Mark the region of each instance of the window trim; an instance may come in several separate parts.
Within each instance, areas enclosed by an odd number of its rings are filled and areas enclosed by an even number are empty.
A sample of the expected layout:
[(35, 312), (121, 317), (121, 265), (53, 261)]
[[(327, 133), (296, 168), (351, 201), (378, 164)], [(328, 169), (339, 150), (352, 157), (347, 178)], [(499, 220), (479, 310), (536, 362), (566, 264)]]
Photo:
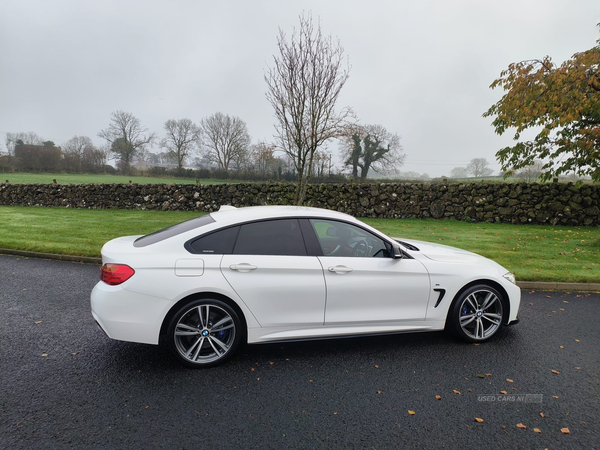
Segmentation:
[[(303, 238), (308, 257), (314, 257), (325, 256), (320, 245), (315, 231), (310, 223), (310, 219), (328, 220), (342, 223), (354, 226), (376, 236), (392, 248), (392, 254), (394, 248), (398, 246), (397, 243), (386, 236), (379, 233), (375, 233), (371, 230), (363, 227), (357, 223), (341, 219), (318, 216), (291, 216), (287, 217), (279, 217), (258, 219), (227, 225), (217, 229), (194, 237), (185, 242), (184, 247), (189, 253), (196, 255), (206, 255), (209, 253), (198, 253), (192, 250), (191, 243), (195, 240), (213, 233), (238, 226), (240, 227), (246, 224), (284, 219), (294, 219), (298, 220)], [(400, 249), (405, 259), (414, 259), (412, 256)], [(233, 249), (237, 243), (239, 231), (233, 246)], [(298, 257), (305, 257), (300, 255), (294, 255)], [(269, 255), (271, 256), (280, 256), (282, 255)]]

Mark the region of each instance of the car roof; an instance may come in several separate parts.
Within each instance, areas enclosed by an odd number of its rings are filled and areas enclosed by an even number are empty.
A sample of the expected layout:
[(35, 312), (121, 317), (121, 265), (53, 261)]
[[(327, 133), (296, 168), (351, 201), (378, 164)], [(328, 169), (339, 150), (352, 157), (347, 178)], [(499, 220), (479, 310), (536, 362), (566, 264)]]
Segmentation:
[(347, 214), (335, 211), (319, 208), (309, 207), (278, 205), (270, 206), (255, 206), (238, 208), (230, 207), (223, 208), (216, 212), (210, 214), (213, 219), (220, 225), (225, 225), (231, 223), (235, 223), (253, 220), (292, 217), (313, 217), (328, 218), (356, 222), (355, 218)]

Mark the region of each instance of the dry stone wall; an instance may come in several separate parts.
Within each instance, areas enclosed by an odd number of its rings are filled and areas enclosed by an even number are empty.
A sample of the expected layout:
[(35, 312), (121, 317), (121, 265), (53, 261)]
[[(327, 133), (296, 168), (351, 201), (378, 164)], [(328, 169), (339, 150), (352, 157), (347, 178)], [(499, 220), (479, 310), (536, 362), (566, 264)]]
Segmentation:
[[(316, 184), (308, 187), (305, 205), (338, 210), (359, 217), (386, 218), (428, 218), (513, 223), (597, 226), (600, 222), (600, 186), (565, 183), (539, 184), (535, 183), (405, 183), (348, 184)], [(31, 185), (0, 183), (0, 206), (50, 206), (98, 209), (125, 209), (215, 211), (224, 203), (239, 207), (257, 205), (293, 204), (295, 185), (287, 183), (200, 185), (112, 184), (53, 185), (43, 184)]]

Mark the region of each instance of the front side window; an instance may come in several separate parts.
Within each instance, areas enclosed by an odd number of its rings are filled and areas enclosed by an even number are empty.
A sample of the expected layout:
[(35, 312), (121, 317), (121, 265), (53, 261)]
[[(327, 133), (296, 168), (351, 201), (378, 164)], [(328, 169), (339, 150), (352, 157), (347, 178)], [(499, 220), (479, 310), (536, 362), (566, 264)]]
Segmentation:
[(383, 240), (369, 232), (359, 227), (347, 223), (324, 219), (311, 219), (310, 222), (316, 234), (324, 256), (361, 257), (391, 257), (391, 246), (387, 244)]
[(233, 253), (235, 254), (258, 255), (287, 255), (306, 256), (307, 254), (302, 233), (297, 219), (279, 219), (245, 224), (241, 225), (239, 233)]

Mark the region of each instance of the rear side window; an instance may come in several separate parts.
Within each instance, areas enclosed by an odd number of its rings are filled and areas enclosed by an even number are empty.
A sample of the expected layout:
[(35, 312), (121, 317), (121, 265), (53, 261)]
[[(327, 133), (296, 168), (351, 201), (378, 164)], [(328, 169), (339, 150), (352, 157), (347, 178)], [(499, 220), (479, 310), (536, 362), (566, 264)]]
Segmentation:
[(179, 223), (136, 239), (133, 243), (134, 247), (145, 247), (186, 232), (214, 222), (216, 221), (209, 215), (205, 215), (183, 222)]
[(231, 254), (239, 231), (239, 226), (229, 228), (220, 230), (201, 237), (191, 242), (186, 248), (196, 254)]
[(302, 233), (297, 219), (281, 219), (245, 224), (241, 226), (234, 250), (233, 254), (260, 255), (287, 255), (306, 256), (307, 254)]

